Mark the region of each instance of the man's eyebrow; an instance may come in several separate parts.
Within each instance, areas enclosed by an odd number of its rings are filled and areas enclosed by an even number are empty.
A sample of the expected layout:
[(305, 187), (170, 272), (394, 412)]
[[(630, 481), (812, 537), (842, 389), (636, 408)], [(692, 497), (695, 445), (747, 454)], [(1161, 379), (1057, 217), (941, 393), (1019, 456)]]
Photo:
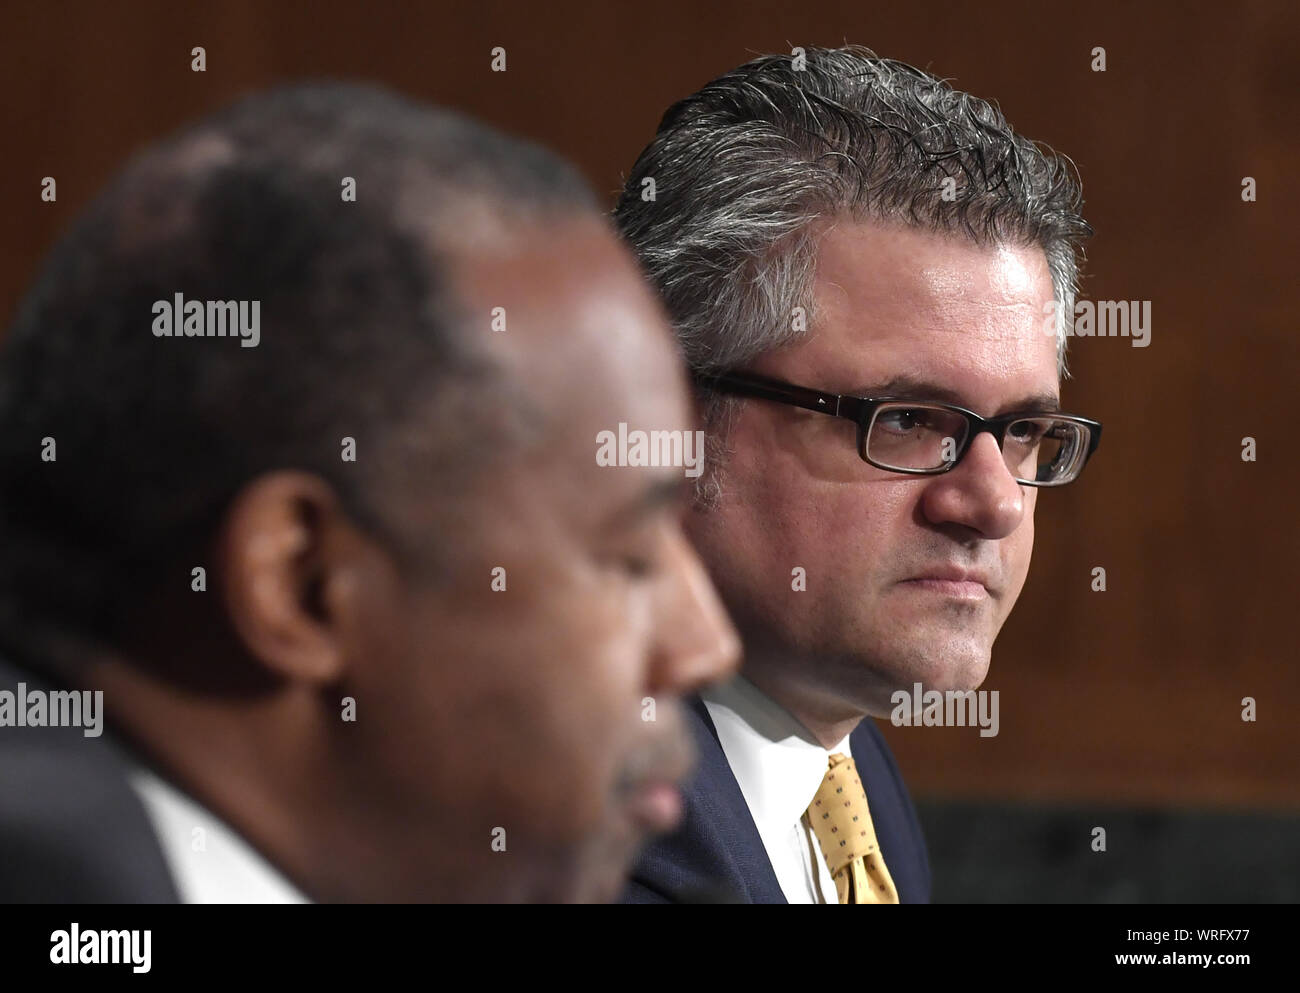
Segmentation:
[[(686, 476), (675, 473), (669, 476), (661, 476), (643, 487), (630, 499), (624, 502), (610, 515), (607, 524), (610, 528), (633, 525), (663, 509), (685, 509), (690, 488)], [(614, 471), (628, 471), (624, 468)]]
[[(893, 397), (918, 401), (930, 400), (949, 403), (974, 410), (967, 398), (958, 391), (927, 380), (904, 375), (851, 390), (845, 395), (870, 398)], [(990, 416), (997, 416), (1004, 413), (1021, 412), (1055, 413), (1061, 410), (1059, 397), (1054, 391), (1041, 391), (1024, 396), (1004, 404)]]

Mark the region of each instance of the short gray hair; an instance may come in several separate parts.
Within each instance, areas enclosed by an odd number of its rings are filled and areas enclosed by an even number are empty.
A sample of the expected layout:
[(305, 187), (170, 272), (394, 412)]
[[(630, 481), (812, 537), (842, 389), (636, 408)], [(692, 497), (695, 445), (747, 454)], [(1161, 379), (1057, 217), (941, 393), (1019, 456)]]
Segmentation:
[[(1073, 314), (1083, 242), (1093, 231), (1079, 213), (1082, 197), (1077, 171), (1068, 158), (1016, 134), (998, 108), (913, 67), (852, 45), (837, 49), (807, 48), (801, 68), (792, 56), (766, 55), (727, 73), (671, 107), (627, 178), (613, 217), (667, 306), (687, 361), (697, 374), (735, 368), (800, 336), (791, 319), (795, 306), (803, 306), (810, 323), (817, 222), (843, 214), (963, 235), (981, 244), (1012, 242), (1043, 247), (1055, 290), (1059, 372), (1065, 376), (1066, 321)], [(711, 426), (730, 404), (715, 400), (705, 411)], [(653, 180), (655, 196), (643, 195)]]

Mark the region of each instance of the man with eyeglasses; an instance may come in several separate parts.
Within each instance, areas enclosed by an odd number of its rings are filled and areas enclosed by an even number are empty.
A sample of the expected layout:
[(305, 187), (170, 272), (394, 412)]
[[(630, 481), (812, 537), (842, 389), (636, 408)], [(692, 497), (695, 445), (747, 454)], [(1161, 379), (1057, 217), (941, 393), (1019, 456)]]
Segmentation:
[(759, 57), (671, 107), (628, 177), (616, 222), (664, 299), (695, 378), (710, 456), (687, 527), (743, 636), (742, 676), (695, 699), (689, 711), (702, 758), (681, 829), (647, 850), (624, 900), (662, 903), (707, 889), (746, 902), (885, 903), (929, 901), (930, 869), (912, 803), (873, 719), (888, 717), (895, 690), (970, 691), (985, 681), (994, 641), (1022, 589), (1030, 562), (1037, 491), (1074, 481), (1100, 442), (1101, 424), (1060, 410), (1066, 339), (1060, 315), (1073, 313), (1081, 243), (1092, 231), (1080, 215), (1081, 191), (1070, 162), (1016, 134), (996, 108), (916, 69), (857, 48), (806, 50), (806, 66), (784, 56)]

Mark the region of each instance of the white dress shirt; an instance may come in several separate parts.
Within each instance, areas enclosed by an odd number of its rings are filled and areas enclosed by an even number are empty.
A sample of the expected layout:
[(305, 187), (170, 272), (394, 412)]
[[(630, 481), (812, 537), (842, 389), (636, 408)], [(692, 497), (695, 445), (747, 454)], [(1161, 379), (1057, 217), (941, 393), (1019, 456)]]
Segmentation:
[(308, 899), (247, 842), (209, 810), (143, 766), (134, 765), (127, 778), (140, 798), (160, 844), (182, 903), (310, 903)]
[(701, 696), (717, 730), (721, 746), (744, 797), (782, 891), (789, 903), (838, 903), (837, 889), (815, 836), (802, 818), (826, 775), (830, 754), (841, 753), (851, 757), (848, 735), (832, 751), (825, 750), (796, 718), (740, 675), (729, 682), (703, 691)]

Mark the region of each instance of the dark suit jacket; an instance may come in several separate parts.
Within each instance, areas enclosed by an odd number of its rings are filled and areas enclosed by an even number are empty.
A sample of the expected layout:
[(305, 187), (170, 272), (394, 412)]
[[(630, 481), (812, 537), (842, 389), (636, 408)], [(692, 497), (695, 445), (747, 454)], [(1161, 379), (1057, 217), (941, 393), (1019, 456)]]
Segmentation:
[[(81, 728), (0, 727), (0, 903), (171, 903), (179, 900), (158, 841), (139, 799), (128, 781), (125, 754), (106, 732), (97, 737), (85, 737)], [(19, 681), (27, 684), (28, 690), (52, 688), (39, 673), (20, 668), (0, 658), (0, 689), (16, 693)]]
[[(694, 780), (685, 792), (685, 817), (679, 829), (648, 846), (622, 899), (626, 903), (705, 902), (786, 903), (743, 795), (723, 751), (713, 723), (701, 698), (691, 697), (685, 709), (700, 758)], [(886, 864), (903, 903), (929, 903), (931, 879), (925, 844), (915, 811), (891, 753), (873, 720), (867, 717), (851, 735), (850, 749), (868, 794), (872, 820)]]

